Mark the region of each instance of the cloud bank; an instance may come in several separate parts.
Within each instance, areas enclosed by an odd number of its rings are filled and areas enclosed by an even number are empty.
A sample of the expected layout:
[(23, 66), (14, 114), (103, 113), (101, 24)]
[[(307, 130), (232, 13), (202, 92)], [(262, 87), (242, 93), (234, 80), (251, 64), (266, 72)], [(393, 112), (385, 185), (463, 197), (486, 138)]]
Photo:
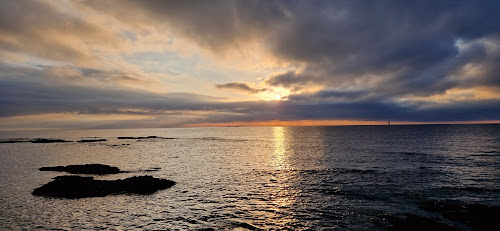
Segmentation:
[[(259, 121), (332, 120), (435, 122), (500, 120), (500, 3), (496, 1), (474, 1), (470, 0), (448, 1), (262, 1), (96, 1), (89, 0), (74, 2), (30, 1), (0, 1), (0, 116), (2, 121), (25, 116), (52, 114), (115, 116), (117, 120), (95, 123), (101, 127), (114, 127), (124, 123), (119, 117), (141, 115), (141, 119), (127, 121), (130, 126), (181, 126), (200, 123), (218, 123)], [(160, 54), (168, 50), (178, 57), (192, 57), (181, 65), (186, 72), (201, 66), (215, 72), (238, 57), (240, 63), (250, 63), (240, 69), (259, 78), (208, 79), (212, 83), (189, 88), (191, 79), (207, 81), (207, 75), (194, 71), (188, 78), (179, 74), (144, 72), (144, 63), (130, 62), (125, 58), (145, 51)], [(170, 86), (184, 77), (187, 91), (179, 92)], [(285, 101), (262, 100), (263, 95), (281, 93)], [(257, 67), (248, 68), (253, 60), (261, 60)], [(163, 66), (152, 58), (147, 65)], [(241, 95), (234, 99), (225, 91)]]

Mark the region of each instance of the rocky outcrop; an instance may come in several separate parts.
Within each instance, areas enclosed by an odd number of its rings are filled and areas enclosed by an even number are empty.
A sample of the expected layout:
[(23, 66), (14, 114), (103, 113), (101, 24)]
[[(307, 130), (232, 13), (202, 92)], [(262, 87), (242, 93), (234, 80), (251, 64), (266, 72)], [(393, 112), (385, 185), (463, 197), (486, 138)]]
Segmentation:
[(174, 138), (159, 137), (157, 136), (149, 136), (145, 137), (117, 137), (117, 139), (137, 139), (135, 140), (140, 139), (176, 139)]
[(120, 173), (124, 172), (122, 171), (117, 167), (107, 165), (99, 164), (86, 164), (84, 165), (75, 165), (61, 166), (47, 167), (43, 167), (38, 170), (43, 171), (50, 171), (67, 172), (73, 174), (91, 174), (100, 175), (113, 174)]
[(52, 197), (72, 199), (90, 197), (101, 197), (113, 194), (151, 194), (163, 189), (167, 189), (175, 185), (175, 182), (169, 180), (156, 178), (149, 176), (137, 176), (129, 178), (116, 180), (96, 180), (92, 177), (70, 176), (59, 176), (54, 180), (34, 190), (31, 194), (38, 196)]
[(108, 140), (105, 139), (83, 139), (79, 141), (76, 141), (82, 143), (95, 142), (103, 142)]
[(37, 138), (35, 139), (16, 139), (4, 140), (0, 141), (0, 143), (59, 143), (70, 142), (74, 142), (60, 139), (49, 139), (41, 138)]

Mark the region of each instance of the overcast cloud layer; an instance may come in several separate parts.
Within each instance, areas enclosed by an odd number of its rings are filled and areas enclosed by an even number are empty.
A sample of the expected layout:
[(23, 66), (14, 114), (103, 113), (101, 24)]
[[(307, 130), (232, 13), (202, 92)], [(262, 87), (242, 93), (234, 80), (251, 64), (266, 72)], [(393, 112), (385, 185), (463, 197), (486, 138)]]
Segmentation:
[[(428, 122), (480, 121), (500, 121), (500, 1), (201, 1), (28, 1), (0, 1), (0, 118), (3, 129), (53, 127), (149, 127), (184, 126), (192, 124), (260, 121), (331, 120)], [(97, 116), (86, 122), (68, 119), (61, 126), (32, 123), (33, 118), (54, 114)], [(98, 116), (112, 116), (100, 121)], [(278, 93), (283, 101), (275, 100)]]

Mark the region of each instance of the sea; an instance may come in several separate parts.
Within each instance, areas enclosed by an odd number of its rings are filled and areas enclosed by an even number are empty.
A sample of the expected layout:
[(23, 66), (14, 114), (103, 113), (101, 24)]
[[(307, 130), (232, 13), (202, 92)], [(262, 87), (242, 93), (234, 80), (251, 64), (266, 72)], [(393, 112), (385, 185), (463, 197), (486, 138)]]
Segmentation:
[[(469, 205), (500, 207), (500, 124), (480, 124), (476, 125), (420, 125), (303, 127), (243, 127), (73, 130), (5, 131), (0, 132), (0, 187), (0, 230), (390, 230), (395, 226), (390, 222), (410, 216), (432, 220), (460, 230), (490, 230), (470, 226), (470, 222), (457, 220), (447, 213), (432, 208), (447, 203), (463, 208)], [(94, 177), (110, 181), (144, 174), (177, 182), (173, 187), (148, 195), (124, 194), (76, 199), (65, 199), (35, 196), (31, 194), (33, 190), (66, 173), (39, 171), (39, 167), (87, 164), (93, 163), (112, 165), (128, 172)], [(84, 139), (105, 139), (105, 141), (88, 143), (74, 142), (55, 143), (5, 142), (33, 139), (37, 138), (77, 141)], [(169, 139), (117, 139), (124, 136), (135, 137), (155, 136)]]

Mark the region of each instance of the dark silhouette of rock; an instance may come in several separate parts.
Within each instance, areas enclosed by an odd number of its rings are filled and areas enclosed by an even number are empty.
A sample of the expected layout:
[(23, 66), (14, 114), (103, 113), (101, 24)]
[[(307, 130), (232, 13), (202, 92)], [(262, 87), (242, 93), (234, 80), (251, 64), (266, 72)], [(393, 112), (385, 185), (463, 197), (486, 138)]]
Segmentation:
[(105, 139), (92, 139), (88, 140), (84, 139), (76, 142), (83, 142), (81, 143), (88, 142), (99, 142), (108, 141)]
[(99, 164), (86, 164), (84, 165), (73, 165), (63, 166), (47, 167), (43, 167), (38, 170), (43, 171), (52, 171), (67, 172), (73, 174), (93, 174), (100, 175), (113, 174), (120, 173), (124, 172), (122, 171), (117, 167), (107, 165)]
[(145, 137), (119, 137), (116, 139), (160, 139), (163, 137), (153, 136), (149, 136)]
[(446, 219), (462, 223), (477, 230), (487, 230), (485, 231), (494, 230), (500, 230), (500, 222), (498, 222), (498, 218), (500, 214), (500, 206), (492, 206), (477, 204), (467, 204), (457, 201), (435, 201), (437, 202), (432, 202), (422, 205), (421, 208), (427, 211), (441, 213)]
[(19, 143), (32, 142), (28, 140), (29, 141), (23, 140), (2, 140), (4, 141), (0, 141), (0, 143)]
[(413, 214), (407, 214), (403, 215), (396, 216), (386, 215), (381, 215), (382, 220), (372, 220), (376, 225), (381, 226), (391, 231), (418, 231), (425, 230), (454, 231), (458, 231), (459, 229), (455, 227), (446, 224), (442, 222), (438, 219), (424, 217)]
[(34, 143), (56, 143), (67, 142), (71, 142), (73, 141), (68, 141), (60, 139), (49, 139), (39, 138), (37, 139), (32, 140), (29, 142)]
[(149, 176), (137, 176), (129, 178), (117, 180), (96, 180), (92, 177), (70, 176), (59, 176), (54, 180), (34, 190), (32, 194), (37, 196), (54, 197), (71, 199), (89, 197), (101, 197), (113, 194), (126, 194), (130, 193), (135, 194), (152, 194), (159, 190), (167, 189), (175, 185), (175, 182), (169, 180), (156, 178)]
[(0, 143), (30, 143), (28, 142), (35, 143), (53, 143), (70, 142), (74, 142), (72, 141), (68, 141), (60, 139), (52, 139), (38, 138), (34, 139), (18, 138), (13, 138), (15, 139), (4, 140), (0, 141)]
[(176, 139), (174, 138), (159, 137), (157, 136), (148, 136), (146, 137), (117, 137), (117, 139)]

